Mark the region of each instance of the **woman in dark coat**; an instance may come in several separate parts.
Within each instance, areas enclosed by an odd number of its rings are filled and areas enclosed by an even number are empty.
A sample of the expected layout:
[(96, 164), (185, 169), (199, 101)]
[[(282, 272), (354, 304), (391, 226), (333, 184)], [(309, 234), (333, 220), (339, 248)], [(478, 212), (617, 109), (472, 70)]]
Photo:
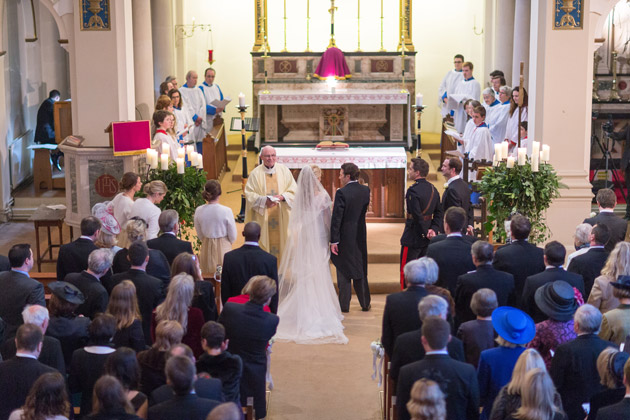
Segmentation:
[(116, 348), (123, 347), (128, 347), (137, 352), (144, 350), (146, 348), (140, 313), (137, 300), (135, 285), (129, 280), (125, 280), (113, 288), (106, 312), (115, 318), (117, 323), (116, 332), (113, 338), (113, 343)]

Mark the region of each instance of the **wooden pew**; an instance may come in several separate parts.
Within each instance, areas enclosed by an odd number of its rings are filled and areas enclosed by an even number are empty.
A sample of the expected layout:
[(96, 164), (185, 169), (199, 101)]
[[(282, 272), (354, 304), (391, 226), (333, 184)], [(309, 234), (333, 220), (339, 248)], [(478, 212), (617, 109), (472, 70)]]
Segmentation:
[(216, 305), (217, 309), (217, 314), (221, 313), (222, 306), (221, 295), (221, 280), (217, 281), (214, 276), (214, 273), (211, 274), (207, 273), (203, 273), (202, 276), (204, 281), (208, 281), (214, 286), (215, 300)]

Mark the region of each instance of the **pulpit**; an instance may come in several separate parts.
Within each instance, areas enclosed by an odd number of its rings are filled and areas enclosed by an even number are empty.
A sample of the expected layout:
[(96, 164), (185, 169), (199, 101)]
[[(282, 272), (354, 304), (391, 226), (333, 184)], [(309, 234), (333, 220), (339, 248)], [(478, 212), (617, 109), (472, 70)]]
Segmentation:
[(227, 153), (226, 138), (224, 120), (220, 117), (215, 117), (213, 121), (213, 127), (203, 140), (203, 167), (207, 174), (207, 180), (214, 179), (219, 180), (223, 173), (229, 170), (227, 163)]

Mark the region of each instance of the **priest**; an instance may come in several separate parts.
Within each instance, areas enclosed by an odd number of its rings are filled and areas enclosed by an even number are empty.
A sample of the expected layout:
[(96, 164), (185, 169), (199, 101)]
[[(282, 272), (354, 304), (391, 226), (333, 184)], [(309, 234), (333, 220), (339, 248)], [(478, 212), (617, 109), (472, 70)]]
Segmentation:
[(479, 100), (480, 98), (481, 90), (479, 82), (473, 77), (473, 64), (469, 62), (465, 62), (462, 69), (463, 77), (461, 81), (456, 84), (453, 94), (449, 95), (449, 104), (454, 107), (455, 111), (454, 122), (456, 130), (460, 133), (464, 131), (467, 120), (467, 116), (464, 107), (466, 100), (470, 99)]
[(197, 152), (202, 153), (202, 142), (207, 130), (205, 122), (206, 114), (206, 105), (203, 93), (197, 86), (198, 75), (196, 71), (191, 70), (186, 73), (186, 83), (179, 89), (183, 105), (183, 110), (186, 114), (189, 120), (194, 121), (194, 126), (189, 131), (189, 139), (196, 142)]
[(275, 149), (270, 146), (264, 146), (261, 151), (260, 157), (263, 163), (255, 168), (251, 173), (245, 187), (246, 206), (245, 223), (256, 222), (261, 226), (261, 235), (259, 243), (260, 247), (275, 256), (280, 260), (284, 246), (286, 242), (290, 212), (296, 189), (296, 183), (291, 172), (286, 166), (276, 163), (277, 158)]

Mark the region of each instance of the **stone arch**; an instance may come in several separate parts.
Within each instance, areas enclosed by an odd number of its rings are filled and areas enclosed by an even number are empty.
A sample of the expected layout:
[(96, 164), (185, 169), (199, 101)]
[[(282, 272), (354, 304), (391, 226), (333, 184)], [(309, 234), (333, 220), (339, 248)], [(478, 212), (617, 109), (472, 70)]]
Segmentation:
[[(590, 6), (590, 15), (592, 20), (591, 30), (592, 40), (604, 37), (604, 25), (609, 14), (619, 1), (620, 0), (592, 0)], [(602, 44), (598, 43), (594, 44), (596, 49)]]
[[(60, 40), (69, 40), (72, 35), (71, 28), (67, 28), (63, 18), (62, 17), (68, 14), (72, 16), (73, 10), (72, 0), (39, 0), (42, 5), (47, 8), (53, 17), (57, 25), (59, 33)], [(72, 20), (70, 17), (69, 21), (71, 24)]]

